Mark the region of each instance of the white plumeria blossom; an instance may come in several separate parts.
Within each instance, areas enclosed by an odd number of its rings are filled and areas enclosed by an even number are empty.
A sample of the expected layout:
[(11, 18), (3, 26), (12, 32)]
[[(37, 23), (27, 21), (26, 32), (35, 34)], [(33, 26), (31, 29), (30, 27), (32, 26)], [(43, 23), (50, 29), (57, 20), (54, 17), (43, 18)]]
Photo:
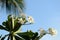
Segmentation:
[(20, 20), (18, 22), (22, 24), (24, 24), (25, 20), (24, 22), (23, 18), (19, 18), (18, 20)]
[(51, 34), (53, 36), (57, 34), (57, 31), (53, 28), (49, 28), (49, 34)]
[(44, 35), (46, 32), (43, 28), (40, 28), (40, 35)]
[(30, 23), (34, 23), (34, 18), (33, 20), (32, 16), (28, 16), (28, 22)]

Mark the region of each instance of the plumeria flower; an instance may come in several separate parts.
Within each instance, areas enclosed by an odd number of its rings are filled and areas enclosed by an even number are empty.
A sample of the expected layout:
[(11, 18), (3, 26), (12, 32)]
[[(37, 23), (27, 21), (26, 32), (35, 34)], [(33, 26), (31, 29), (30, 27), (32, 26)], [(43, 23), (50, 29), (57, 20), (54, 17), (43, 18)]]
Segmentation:
[(24, 24), (25, 20), (22, 19), (24, 18), (20, 18), (18, 19), (19, 21), (18, 22), (22, 24)]
[(28, 22), (30, 23), (34, 23), (34, 19), (30, 16), (28, 16)]
[(49, 28), (48, 32), (49, 30), (49, 34), (51, 34), (53, 36), (57, 34), (57, 31), (53, 28)]
[(46, 31), (42, 28), (40, 28), (40, 35), (45, 35), (46, 33)]

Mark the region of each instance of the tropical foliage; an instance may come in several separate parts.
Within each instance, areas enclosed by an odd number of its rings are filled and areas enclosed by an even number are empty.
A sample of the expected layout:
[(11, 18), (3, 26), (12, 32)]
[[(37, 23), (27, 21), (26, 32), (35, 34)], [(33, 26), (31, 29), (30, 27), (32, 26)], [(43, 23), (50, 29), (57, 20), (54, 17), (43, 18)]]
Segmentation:
[[(32, 31), (22, 32), (18, 31), (20, 32), (16, 32), (20, 29), (18, 28), (21, 28), (21, 26), (27, 24), (25, 23), (29, 21), (24, 18), (26, 17), (14, 17), (10, 15), (9, 15), (7, 20), (6, 21), (1, 24), (3, 25), (0, 25), (0, 29), (3, 30), (8, 31), (10, 33), (1, 38), (1, 40), (2, 40), (6, 39), (4, 38), (8, 36), (8, 39), (6, 40), (12, 39), (10, 40), (14, 40), (13, 39), (14, 36), (14, 39), (19, 40), (28, 40), (33, 39), (38, 36), (38, 33), (33, 33)], [(13, 21), (12, 22), (12, 20), (13, 20)], [(31, 20), (30, 19), (30, 21), (31, 21)], [(31, 24), (31, 23), (30, 22), (30, 24)]]
[[(8, 39), (13, 40), (38, 40), (42, 38), (43, 36), (47, 34), (56, 35), (56, 30), (52, 28), (50, 28), (49, 27), (48, 32), (46, 30), (42, 29), (40, 29), (40, 33), (36, 32), (32, 32), (31, 30), (26, 32), (21, 32), (21, 30), (19, 30), (22, 26), (23, 25), (28, 25), (33, 23), (33, 18), (29, 16), (28, 16), (26, 20), (26, 17), (25, 16), (17, 17), (15, 17), (11, 15), (9, 15), (7, 20), (6, 21), (1, 24), (3, 25), (0, 25), (0, 29), (3, 30), (8, 31), (10, 33), (4, 36), (5, 37), (1, 37), (0, 36), (1, 40), (3, 40), (8, 36), (7, 40), (10, 40)], [(30, 20), (27, 20), (28, 18)], [(27, 24), (28, 23), (30, 24)]]
[[(31, 31), (30, 29), (30, 31), (28, 30), (25, 32), (20, 32), (22, 31), (18, 29), (21, 29), (22, 25), (29, 25), (34, 23), (34, 19), (30, 16), (26, 17), (27, 16), (23, 13), (24, 5), (24, 0), (0, 0), (0, 4), (1, 3), (3, 4), (1, 6), (7, 9), (5, 10), (10, 13), (14, 12), (13, 13), (16, 15), (8, 15), (8, 16), (7, 20), (2, 23), (2, 25), (0, 25), (0, 30), (4, 30), (8, 32), (9, 32), (9, 33), (2, 37), (2, 35), (0, 36), (0, 40), (4, 40), (7, 36), (8, 37), (7, 40), (38, 40), (42, 38), (43, 36), (47, 34), (56, 35), (56, 30), (53, 28), (49, 28), (48, 31), (44, 30), (45, 29), (40, 29), (40, 33)], [(17, 13), (19, 16), (16, 16)], [(21, 14), (20, 15), (20, 13), (21, 13)]]

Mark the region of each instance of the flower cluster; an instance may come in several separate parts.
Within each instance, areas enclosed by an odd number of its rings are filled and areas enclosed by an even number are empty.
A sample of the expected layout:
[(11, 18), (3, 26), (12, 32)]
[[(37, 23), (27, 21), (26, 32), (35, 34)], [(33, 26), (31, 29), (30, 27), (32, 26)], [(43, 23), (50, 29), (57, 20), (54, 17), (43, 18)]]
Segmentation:
[(53, 36), (57, 34), (57, 31), (53, 28), (49, 28), (48, 31), (45, 30), (41, 28), (40, 31), (40, 35), (42, 35), (42, 36), (46, 34), (49, 34)]
[(30, 16), (26, 17), (26, 15), (22, 13), (21, 15), (20, 13), (20, 18), (18, 18), (18, 19), (21, 24), (26, 24), (24, 23), (28, 22), (31, 23), (29, 24), (34, 23), (34, 18), (33, 20), (32, 16)]
[(28, 22), (30, 24), (34, 23), (34, 18), (33, 20), (32, 16), (30, 16), (26, 17), (26, 15), (22, 13), (21, 13), (19, 17), (10, 16), (10, 18), (11, 18), (18, 21), (18, 23), (23, 24), (27, 23)]
[(46, 31), (42, 28), (40, 28), (40, 35), (45, 35), (46, 33)]
[(34, 19), (30, 16), (28, 16), (28, 22), (30, 23), (34, 23)]
[[(18, 20), (16, 21), (21, 24), (26, 24), (27, 22), (31, 24), (34, 23), (34, 18), (33, 20), (32, 16), (30, 16), (26, 17), (26, 15), (22, 13), (21, 15), (20, 13), (20, 17), (15, 17), (14, 20)], [(49, 28), (48, 31), (45, 30), (41, 28), (40, 31), (40, 35), (51, 34), (52, 36), (57, 34), (57, 31), (53, 28)], [(12, 18), (12, 20), (14, 16), (11, 16)]]
[(49, 28), (48, 32), (49, 30), (49, 34), (51, 34), (53, 36), (57, 34), (57, 31), (53, 28)]

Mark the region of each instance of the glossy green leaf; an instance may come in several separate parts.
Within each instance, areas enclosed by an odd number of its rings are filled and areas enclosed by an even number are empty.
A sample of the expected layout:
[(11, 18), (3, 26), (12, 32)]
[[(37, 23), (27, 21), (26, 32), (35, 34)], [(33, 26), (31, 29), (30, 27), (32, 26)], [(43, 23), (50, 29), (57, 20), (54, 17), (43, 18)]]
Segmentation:
[(27, 40), (33, 39), (32, 38), (34, 35), (34, 33), (30, 31), (28, 32), (17, 33), (17, 35), (18, 35), (23, 38)]
[(5, 22), (1, 23), (10, 31), (12, 31), (12, 21), (7, 21)]
[(38, 33), (37, 32), (33, 34), (35, 35), (32, 37), (32, 40), (36, 39), (38, 37)]
[(4, 28), (1, 24), (0, 27), (0, 29), (3, 30), (9, 31), (5, 26)]
[(16, 40), (23, 40), (23, 39), (15, 35), (16, 36), (14, 36)]
[(20, 23), (16, 23), (13, 30), (14, 32), (18, 31), (21, 26), (21, 24)]
[(4, 27), (5, 26), (9, 31), (11, 31), (13, 30), (12, 23), (12, 18), (10, 14), (8, 17), (8, 20), (2, 23)]

